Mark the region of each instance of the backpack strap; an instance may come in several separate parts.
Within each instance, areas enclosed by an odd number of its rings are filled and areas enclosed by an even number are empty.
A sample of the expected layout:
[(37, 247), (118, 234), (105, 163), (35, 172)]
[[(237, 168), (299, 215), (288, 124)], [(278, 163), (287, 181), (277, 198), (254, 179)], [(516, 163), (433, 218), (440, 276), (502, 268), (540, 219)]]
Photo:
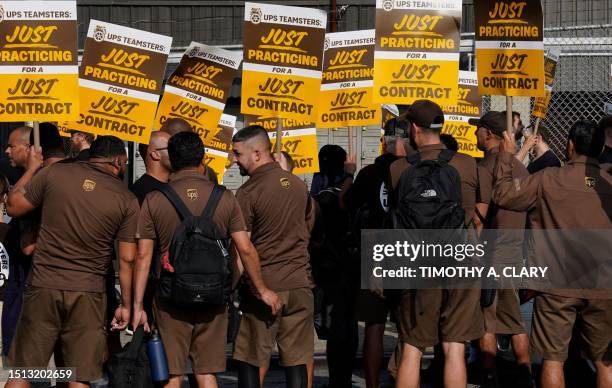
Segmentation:
[(182, 221), (183, 220), (192, 216), (192, 214), (184, 203), (173, 188), (168, 185), (164, 185), (156, 189), (159, 191), (164, 194), (164, 195), (173, 206), (179, 215)]
[(411, 165), (415, 165), (421, 161), (421, 157), (419, 152), (417, 152), (411, 155), (407, 156), (406, 155), (406, 159)]
[(202, 217), (212, 219), (212, 218), (219, 203), (225, 190), (225, 187), (220, 185), (215, 184), (213, 190), (209, 199), (202, 214)]
[(456, 153), (457, 152), (448, 149), (444, 149), (439, 153), (438, 158), (437, 158), (439, 162), (445, 163), (449, 163)]

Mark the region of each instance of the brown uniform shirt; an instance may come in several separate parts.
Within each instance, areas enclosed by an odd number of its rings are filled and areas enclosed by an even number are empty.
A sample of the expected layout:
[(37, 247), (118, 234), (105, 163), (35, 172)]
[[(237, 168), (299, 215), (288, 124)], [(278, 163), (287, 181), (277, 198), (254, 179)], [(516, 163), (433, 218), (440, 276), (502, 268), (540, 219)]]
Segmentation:
[[(505, 152), (499, 154), (495, 170), (496, 184), (493, 191), (493, 199), (499, 206), (516, 211), (534, 211), (530, 217), (532, 229), (612, 229), (612, 175), (601, 170), (596, 159), (580, 156), (569, 162), (566, 166), (559, 168), (551, 167), (522, 179), (515, 175), (512, 162), (513, 156)], [(570, 297), (589, 298), (612, 298), (612, 290), (549, 290), (551, 294)]]
[[(459, 173), (461, 180), (462, 196), (463, 206), (465, 213), (465, 224), (469, 225), (472, 221), (474, 214), (478, 184), (477, 167), (475, 159), (470, 156), (464, 154), (456, 153), (450, 161), (449, 165), (453, 166)], [(400, 178), (403, 172), (412, 165), (405, 158), (401, 158), (391, 164), (390, 171), (390, 182), (392, 191), (395, 191)], [(442, 144), (430, 145), (421, 147), (419, 151), (422, 160), (432, 160), (437, 158), (440, 152), (447, 148)]]
[[(137, 238), (157, 240), (161, 252), (168, 250), (174, 233), (180, 222), (180, 218), (174, 207), (160, 191), (153, 191), (147, 195), (143, 203), (138, 224)], [(201, 215), (211, 195), (214, 185), (207, 177), (197, 171), (182, 171), (170, 176), (169, 185), (174, 189), (190, 211), (195, 215)], [(247, 230), (237, 201), (231, 191), (226, 190), (220, 200), (213, 216), (213, 220), (221, 232), (229, 238), (232, 233)]]
[(236, 195), (242, 209), (248, 230), (251, 231), (251, 239), (260, 256), (263, 280), (268, 287), (275, 291), (283, 291), (313, 286), (307, 248), (310, 234), (308, 227), (311, 209), (307, 187), (298, 177), (281, 169), (277, 162), (271, 162), (256, 169), (249, 179), (238, 191)]
[(57, 164), (47, 167), (37, 174), (24, 189), (25, 197), (33, 206), (43, 205), (40, 229), (33, 261), (30, 284), (39, 287), (70, 291), (104, 292), (104, 278), (112, 258), (114, 241), (135, 242), (135, 238), (139, 209), (137, 198), (126, 188), (122, 181), (102, 168), (101, 164), (79, 162), (68, 164)]
[[(479, 186), (477, 203), (484, 203), (489, 205), (484, 225), (485, 229), (508, 230), (503, 232), (498, 232), (494, 241), (489, 241), (489, 248), (493, 264), (516, 263), (520, 263), (523, 258), (523, 251), (522, 247), (524, 234), (522, 231), (525, 227), (526, 223), (526, 212), (517, 212), (500, 208), (492, 199), (493, 188), (495, 183), (494, 174), (495, 165), (499, 152), (499, 148), (495, 148), (489, 152), (485, 153), (485, 157), (478, 164), (478, 174)], [(526, 178), (529, 174), (525, 166), (514, 157), (512, 163), (515, 176), (521, 178)]]

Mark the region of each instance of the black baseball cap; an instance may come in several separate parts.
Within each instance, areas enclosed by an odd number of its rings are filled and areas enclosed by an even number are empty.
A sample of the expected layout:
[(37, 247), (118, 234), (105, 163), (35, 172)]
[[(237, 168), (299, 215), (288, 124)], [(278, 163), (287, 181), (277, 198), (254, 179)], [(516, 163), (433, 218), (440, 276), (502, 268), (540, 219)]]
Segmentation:
[(444, 122), (444, 114), (440, 106), (434, 102), (429, 100), (417, 100), (409, 107), (405, 114), (406, 119), (420, 127), (438, 130), (442, 129)]
[(483, 116), (479, 119), (473, 118), (468, 120), (468, 123), (477, 127), (483, 127), (488, 129), (494, 134), (498, 136), (503, 138), (506, 127), (506, 116), (502, 112), (496, 111), (489, 111)]

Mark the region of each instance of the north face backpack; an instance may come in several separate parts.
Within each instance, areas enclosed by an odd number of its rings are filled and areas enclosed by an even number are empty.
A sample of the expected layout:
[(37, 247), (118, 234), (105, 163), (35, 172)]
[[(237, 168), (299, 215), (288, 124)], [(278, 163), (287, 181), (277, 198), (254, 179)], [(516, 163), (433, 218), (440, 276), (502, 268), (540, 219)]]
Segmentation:
[(169, 186), (165, 186), (159, 189), (174, 207), (180, 217), (181, 222), (174, 232), (169, 250), (166, 257), (162, 257), (160, 280), (159, 285), (161, 297), (181, 306), (196, 306), (209, 305), (213, 306), (226, 305), (229, 300), (231, 289), (231, 273), (230, 256), (228, 252), (228, 239), (219, 229), (212, 219), (225, 188), (216, 184), (201, 216), (194, 216), (174, 190)]
[(419, 153), (406, 158), (412, 167), (403, 172), (398, 183), (397, 196), (397, 205), (392, 214), (393, 227), (397, 229), (461, 229), (464, 225), (465, 215), (462, 205), (461, 180), (458, 171), (448, 163), (456, 153), (450, 150), (441, 150), (437, 160), (421, 160)]

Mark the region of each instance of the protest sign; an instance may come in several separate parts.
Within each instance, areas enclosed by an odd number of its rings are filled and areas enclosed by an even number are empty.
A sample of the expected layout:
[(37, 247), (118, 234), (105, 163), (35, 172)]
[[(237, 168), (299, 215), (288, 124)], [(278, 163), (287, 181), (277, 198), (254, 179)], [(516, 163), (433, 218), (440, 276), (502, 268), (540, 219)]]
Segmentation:
[(462, 0), (407, 1), (395, 0), (376, 0), (376, 43), (374, 65), (374, 103), (410, 104), (418, 99), (429, 99), (441, 105), (452, 105), (456, 103), (459, 65), (460, 35), (460, 26), (462, 10)]
[(542, 119), (546, 117), (546, 115), (550, 101), (553, 87), (556, 69), (560, 54), (560, 50), (556, 49), (548, 49), (546, 52), (544, 65), (545, 75), (545, 96), (535, 98), (532, 114), (535, 117)]
[(171, 47), (172, 38), (135, 29), (99, 21), (91, 19), (88, 30), (82, 62), (79, 73), (79, 89), (80, 111), (78, 120), (66, 124), (66, 128), (102, 135), (114, 135), (124, 140), (148, 144), (149, 138), (158, 103), (168, 55)]
[(381, 121), (381, 110), (380, 105), (372, 104), (375, 31), (371, 30), (331, 33), (326, 35), (322, 83), (318, 106), (317, 128), (333, 128), (349, 126), (359, 126), (378, 125)]
[(481, 118), (482, 99), (478, 92), (478, 81), (476, 72), (459, 71), (459, 87), (457, 104), (442, 106), (445, 116), (445, 122), (441, 133), (451, 134), (457, 140), (459, 147), (459, 152), (475, 157), (483, 157), (483, 152), (477, 149), (476, 132), (476, 127), (469, 124), (468, 121), (471, 118)]
[(76, 119), (78, 114), (78, 66), (77, 43), (77, 13), (75, 1), (0, 1), (0, 121), (51, 121)]
[(220, 185), (222, 184), (224, 175), (226, 170), (229, 158), (229, 153), (231, 150), (231, 142), (233, 134), (235, 130), (236, 122), (236, 117), (231, 115), (223, 114), (220, 119), (214, 131), (208, 137), (204, 139), (205, 151), (206, 151), (205, 158), (205, 164), (213, 170), (217, 174)]
[(318, 157), (318, 149), (315, 123), (304, 121), (283, 118), (267, 117), (258, 117), (245, 115), (245, 125), (259, 125), (267, 130), (272, 144), (272, 149), (275, 149), (277, 130), (280, 129), (281, 135), (281, 150), (289, 153), (295, 162), (294, 174), (304, 174), (317, 172), (319, 170)]
[(326, 13), (322, 10), (306, 8), (253, 3), (246, 2), (245, 7), (244, 40), (244, 57), (242, 81), (241, 113), (259, 116), (282, 117), (312, 122), (316, 121), (316, 108), (319, 96), (326, 23)]
[(475, 43), (479, 89), (480, 95), (530, 96), (539, 97), (544, 95), (544, 70), (543, 17), (541, 1), (502, 1), (474, 0), (475, 16)]
[(156, 114), (154, 129), (159, 129), (170, 118), (181, 118), (188, 122), (196, 133), (204, 140), (216, 129), (224, 109), (225, 103), (242, 58), (241, 53), (233, 52), (219, 48), (192, 42), (181, 59), (179, 65), (169, 78), (164, 89), (164, 93)]

